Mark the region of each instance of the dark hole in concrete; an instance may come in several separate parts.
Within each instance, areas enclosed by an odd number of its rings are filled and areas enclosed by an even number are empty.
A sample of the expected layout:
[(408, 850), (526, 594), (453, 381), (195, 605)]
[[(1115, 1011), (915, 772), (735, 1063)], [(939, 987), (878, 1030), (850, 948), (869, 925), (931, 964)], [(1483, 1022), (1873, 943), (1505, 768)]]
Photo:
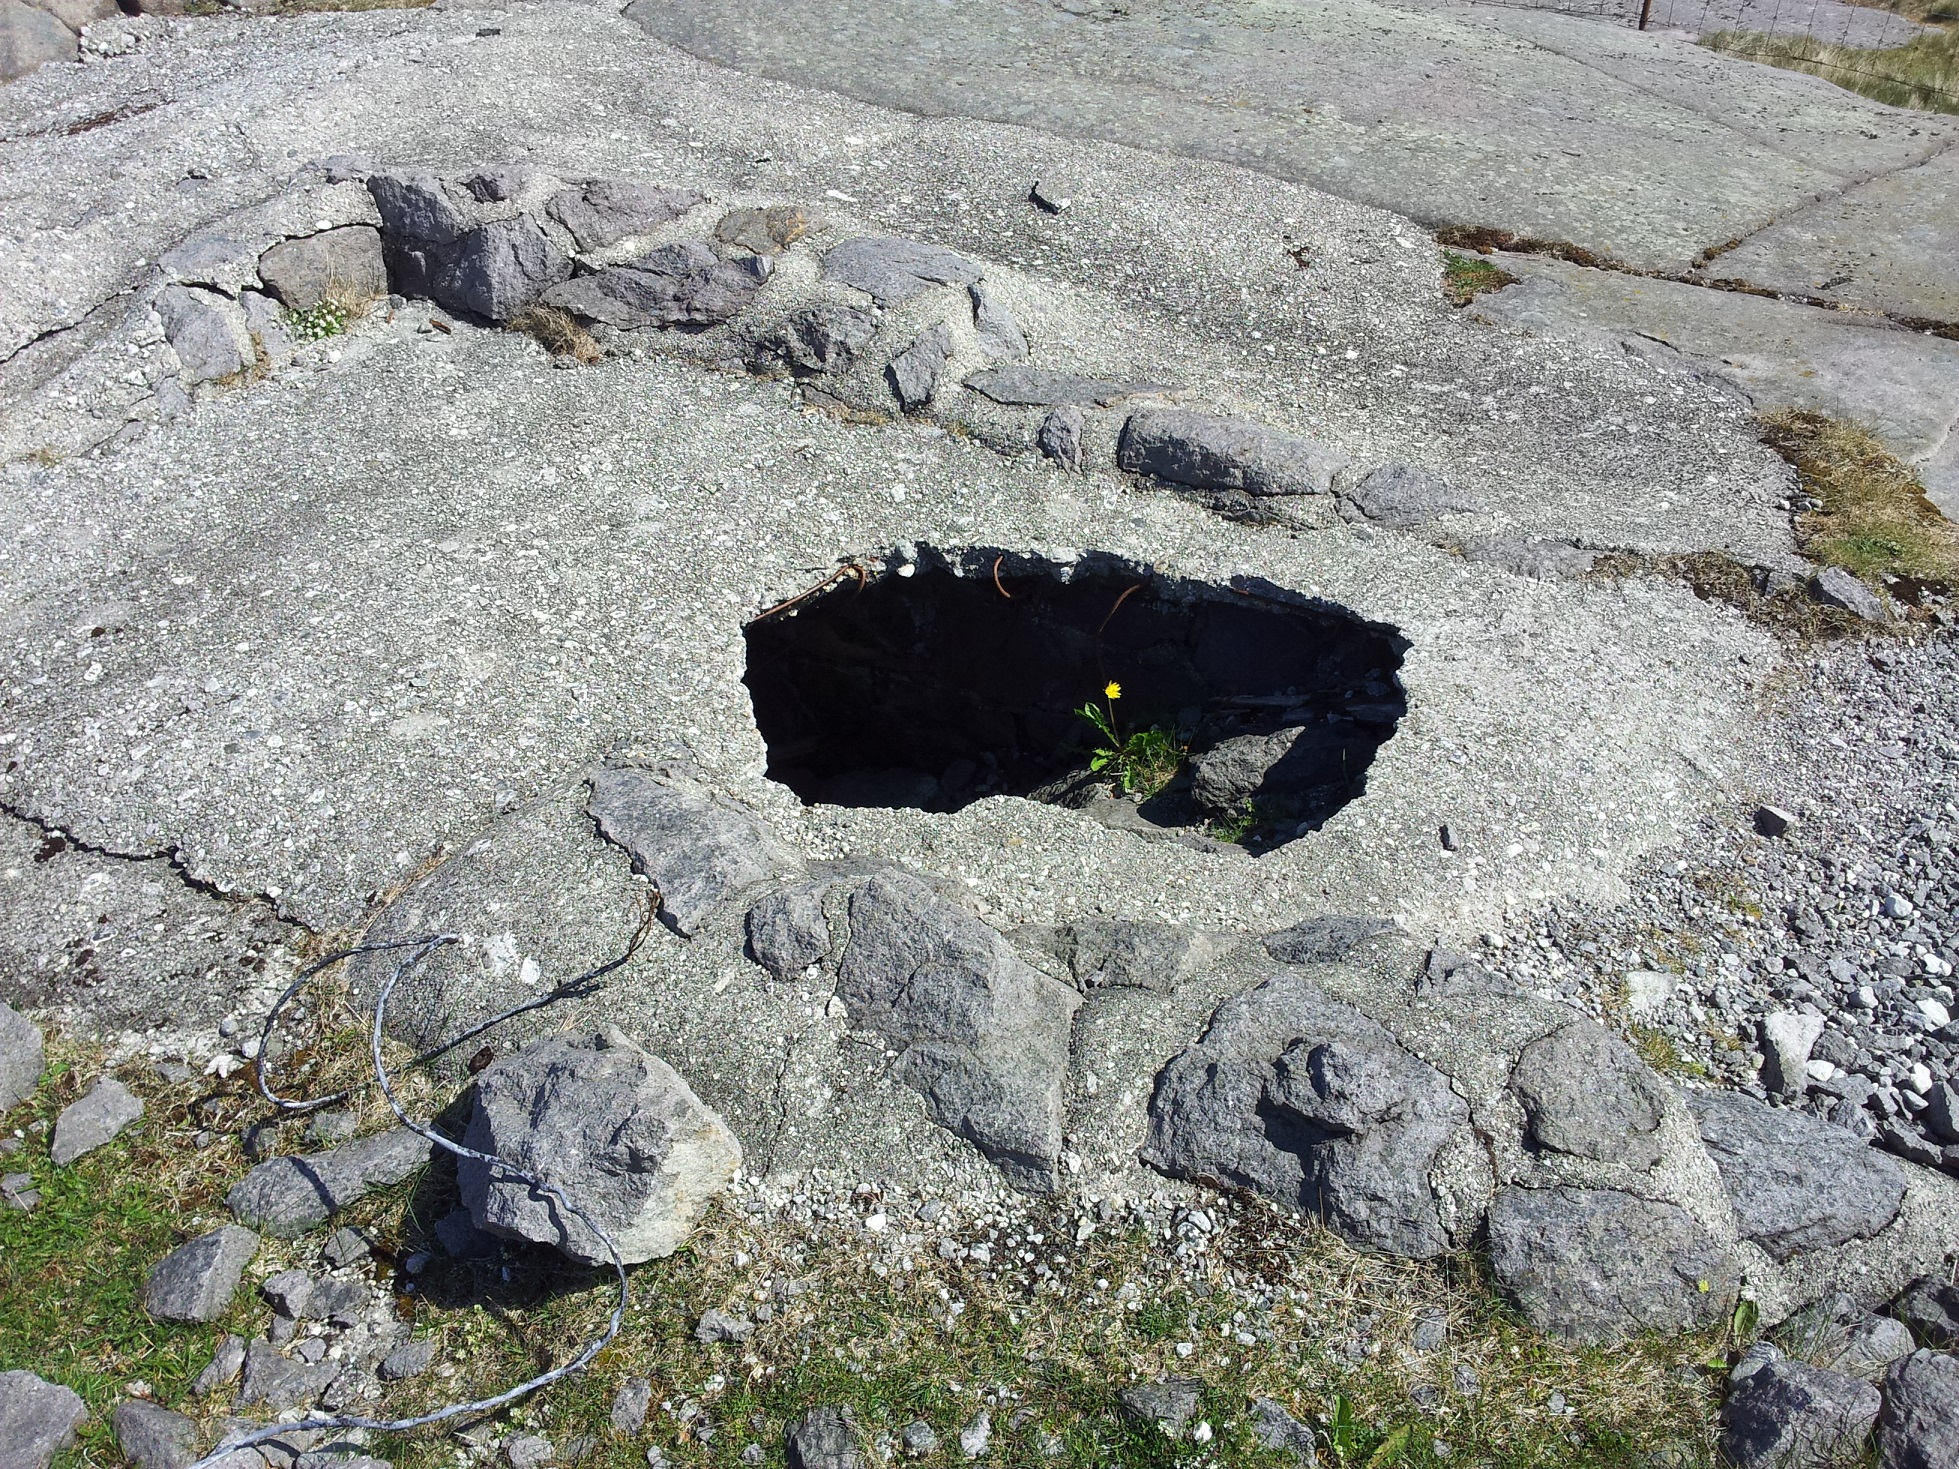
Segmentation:
[[(1269, 847), (1311, 830), (1363, 789), (1366, 769), (1406, 708), (1398, 682), (1401, 639), (1335, 608), (1270, 587), (1228, 587), (1157, 577), (1103, 557), (1065, 568), (1036, 560), (966, 552), (954, 565), (928, 552), (915, 563), (873, 577), (861, 589), (852, 581), (747, 627), (747, 684), (769, 757), (768, 774), (810, 803), (951, 811), (991, 794), (1019, 795), (1085, 809), (1111, 824), (1138, 828), (1199, 826), (1254, 847)], [(1108, 743), (1077, 711), (1088, 702), (1112, 711), (1119, 737), (1154, 728), (1167, 734), (1175, 777), (1134, 791), (1089, 768), (1094, 749)], [(1113, 681), (1122, 687), (1112, 706), (1103, 691)]]

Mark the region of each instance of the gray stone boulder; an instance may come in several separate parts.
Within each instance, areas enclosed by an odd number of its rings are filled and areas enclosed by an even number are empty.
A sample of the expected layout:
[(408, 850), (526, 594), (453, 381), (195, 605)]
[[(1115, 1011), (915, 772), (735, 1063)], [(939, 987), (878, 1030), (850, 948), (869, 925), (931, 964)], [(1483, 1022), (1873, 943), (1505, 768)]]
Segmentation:
[(845, 371), (857, 360), (875, 337), (878, 323), (868, 311), (835, 303), (821, 303), (801, 309), (761, 341), (758, 348), (763, 357), (775, 359), (799, 373), (824, 375)]
[(1344, 720), (1288, 727), (1269, 734), (1247, 734), (1227, 738), (1192, 758), (1192, 798), (1203, 810), (1220, 816), (1241, 812), (1248, 802), (1264, 802), (1277, 808), (1290, 806), (1315, 791), (1352, 782), (1365, 769), (1379, 741), (1354, 721)]
[(770, 259), (756, 255), (723, 262), (703, 243), (690, 241), (657, 248), (628, 265), (613, 266), (568, 280), (544, 293), (543, 302), (587, 321), (599, 322), (623, 330), (654, 329), (702, 330), (728, 320), (746, 308), (773, 271)]
[(998, 932), (940, 897), (922, 881), (900, 871), (876, 874), (851, 894), (847, 907), (848, 937), (839, 961), (836, 992), (855, 1024), (881, 1033), (899, 1053), (894, 1073), (924, 1097), (928, 1116), (937, 1124), (977, 1145), (1018, 1187), (1039, 1190), (1054, 1185), (1063, 1132), (1062, 1085), (1069, 1059), (1072, 1018), (1081, 1001), (1074, 989), (1029, 967)]
[(53, 62), (77, 60), (79, 53), (78, 36), (47, 10), (26, 4), (23, 0), (0, 0), (0, 82), (12, 81)]
[(667, 189), (610, 179), (594, 179), (553, 194), (544, 207), (548, 216), (568, 230), (579, 252), (602, 250), (632, 236), (649, 233), (681, 216), (703, 201), (703, 195), (691, 190)]
[(56, 1165), (65, 1166), (111, 1142), (144, 1116), (143, 1102), (116, 1078), (104, 1076), (88, 1092), (57, 1115), (49, 1154)]
[(1733, 1092), (1697, 1092), (1687, 1102), (1736, 1212), (1741, 1232), (1779, 1261), (1801, 1252), (1872, 1237), (1896, 1217), (1906, 1192), (1902, 1166), (1849, 1132), (1801, 1111), (1775, 1109)]
[(227, 1206), (240, 1222), (280, 1238), (295, 1237), (326, 1221), (332, 1215), (375, 1190), (400, 1183), (428, 1164), (435, 1145), (409, 1128), (399, 1127), (317, 1153), (276, 1157), (256, 1167), (227, 1194)]
[(1326, 915), (1309, 918), (1267, 936), (1263, 942), (1266, 953), (1281, 963), (1304, 965), (1330, 963), (1340, 958), (1367, 940), (1397, 927), (1393, 920), (1351, 915)]
[(1596, 561), (1596, 553), (1581, 547), (1569, 540), (1515, 536), (1493, 536), (1472, 540), (1463, 547), (1464, 559), (1497, 567), (1514, 575), (1546, 581), (1582, 576), (1591, 573)]
[(1328, 493), (1335, 475), (1346, 463), (1344, 456), (1312, 440), (1247, 421), (1185, 408), (1144, 408), (1129, 417), (1118, 447), (1118, 463), (1124, 471), (1191, 488), (1241, 492), (1256, 497)]
[(1495, 1280), (1539, 1330), (1596, 1345), (1610, 1345), (1647, 1329), (1667, 1333), (1700, 1330), (1726, 1318), (1737, 1293), (1740, 1269), (1731, 1254), (1682, 1208), (1617, 1191), (1567, 1188), (1529, 1189), (1511, 1186), (1497, 1192), (1488, 1214), (1490, 1252)]
[(145, 1285), (144, 1308), (156, 1320), (202, 1324), (218, 1319), (229, 1309), (245, 1270), (258, 1249), (259, 1236), (250, 1229), (226, 1224), (174, 1249), (153, 1268)]
[(455, 242), (471, 227), (471, 215), (465, 203), (452, 197), (441, 178), (426, 169), (400, 168), (373, 171), (366, 184), (383, 222), (383, 229), (393, 244), (414, 246)]
[(1083, 440), (1086, 424), (1084, 412), (1078, 405), (1065, 404), (1052, 408), (1039, 426), (1036, 436), (1037, 447), (1044, 456), (1064, 469), (1078, 473), (1084, 469)]
[(1345, 500), (1362, 519), (1398, 528), (1409, 528), (1446, 515), (1479, 512), (1484, 506), (1457, 490), (1437, 473), (1406, 464), (1392, 464), (1372, 471), (1344, 493)]
[(1154, 1425), (1172, 1439), (1181, 1439), (1200, 1402), (1204, 1384), (1197, 1378), (1182, 1376), (1167, 1376), (1153, 1381), (1134, 1384), (1118, 1391), (1117, 1400), (1123, 1411), (1140, 1422)]
[(519, 217), (487, 222), (428, 259), (427, 292), (434, 300), (451, 309), (499, 322), (512, 319), (572, 273), (571, 259), (529, 217)]
[[(677, 1072), (612, 1026), (598, 1032), (544, 1037), (483, 1071), (477, 1080), (473, 1113), (463, 1139), (465, 1146), (499, 1158), (556, 1186), (608, 1234), (627, 1264), (666, 1256), (684, 1243), (712, 1199), (728, 1187), (741, 1163), (741, 1145), (716, 1112), (700, 1101)], [(549, 1244), (583, 1264), (609, 1263), (611, 1256), (594, 1231), (545, 1192), (490, 1165), (464, 1158), (457, 1169), (461, 1197), (479, 1228), (494, 1235)]]
[(49, 1383), (25, 1369), (0, 1372), (0, 1469), (47, 1469), (57, 1454), (73, 1445), (79, 1428), (89, 1415), (81, 1398), (67, 1387)]
[(128, 1399), (113, 1411), (111, 1422), (119, 1450), (132, 1469), (184, 1469), (198, 1458), (198, 1428), (193, 1419), (143, 1399)]
[(1662, 1157), (1658, 1131), (1664, 1115), (1667, 1092), (1663, 1082), (1620, 1041), (1597, 1022), (1579, 1018), (1524, 1048), (1511, 1075), (1510, 1088), (1525, 1113), (1527, 1141), (1537, 1148), (1600, 1162), (1616, 1162), (1640, 1169), (1651, 1168)]
[(1378, 1022), (1326, 996), (1301, 974), (1282, 974), (1219, 1005), (1202, 1039), (1166, 1064), (1157, 1079), (1142, 1160), (1166, 1173), (1225, 1186), (1249, 1188), (1318, 1218), (1355, 1243), (1405, 1257), (1430, 1258), (1451, 1246), (1429, 1177), (1441, 1148), (1468, 1122), (1468, 1108), (1441, 1073), (1403, 1049)]
[(256, 363), (256, 353), (244, 312), (234, 300), (194, 287), (170, 284), (157, 294), (156, 305), (168, 341), (179, 357), (186, 383), (193, 384), (227, 378)]
[(935, 325), (922, 332), (888, 363), (887, 371), (892, 388), (902, 408), (908, 412), (914, 412), (928, 405), (937, 395), (952, 354), (952, 341), (944, 325)]
[(746, 921), (747, 950), (750, 956), (779, 983), (791, 982), (827, 956), (831, 940), (823, 903), (833, 884), (825, 880), (784, 887), (764, 894), (749, 910)]
[(1863, 621), (1882, 622), (1889, 620), (1889, 610), (1885, 602), (1865, 583), (1849, 572), (1839, 567), (1825, 567), (1811, 578), (1810, 592), (1817, 602), (1851, 613)]
[(234, 1404), (238, 1407), (261, 1405), (271, 1412), (278, 1413), (315, 1404), (341, 1370), (340, 1364), (329, 1360), (311, 1363), (289, 1359), (269, 1340), (257, 1339), (247, 1345), (240, 1390)]
[(1152, 382), (1113, 380), (1021, 364), (983, 370), (966, 378), (965, 385), (992, 401), (1007, 406), (1041, 406), (1106, 407), (1140, 395), (1164, 391), (1167, 385)]
[(1736, 1469), (1827, 1469), (1859, 1458), (1880, 1411), (1880, 1396), (1876, 1388), (1858, 1378), (1784, 1358), (1771, 1349), (1749, 1351), (1730, 1375), (1728, 1395), (1720, 1414), (1720, 1445), (1725, 1461)]
[(1776, 1334), (1789, 1355), (1814, 1365), (1864, 1378), (1876, 1378), (1893, 1362), (1911, 1353), (1915, 1345), (1910, 1328), (1895, 1318), (1867, 1313), (1847, 1295), (1837, 1294), (1821, 1298), (1783, 1321)]
[(1016, 361), (1025, 359), (1028, 353), (1027, 341), (1013, 312), (993, 286), (982, 280), (969, 287), (975, 333), (980, 349), (993, 360)]
[(5, 1113), (34, 1094), (46, 1069), (44, 1037), (39, 1027), (4, 1002), (0, 1002), (0, 1115)]
[(713, 791), (685, 772), (670, 768), (656, 771), (627, 767), (602, 770), (593, 778), (588, 808), (603, 835), (629, 853), (634, 870), (650, 878), (660, 896), (660, 920), (682, 936), (692, 936), (717, 903), (778, 876), (800, 874), (802, 864), (749, 809)]
[(1892, 1365), (1883, 1378), (1883, 1406), (1877, 1430), (1878, 1469), (1950, 1469), (1959, 1462), (1959, 1357), (1947, 1352), (1920, 1350)]
[(820, 1406), (812, 1409), (786, 1429), (785, 1442), (788, 1469), (866, 1469), (866, 1461), (855, 1427), (846, 1411), (837, 1407)]
[(1937, 1348), (1959, 1348), (1959, 1287), (1940, 1276), (1926, 1276), (1913, 1281), (1889, 1307), (1892, 1313), (1912, 1330), (1922, 1342)]
[(274, 245), (258, 257), (257, 271), (268, 291), (290, 310), (308, 310), (331, 298), (352, 302), (365, 302), (387, 294), (388, 280), (379, 231), (371, 226), (358, 224), (339, 227)]
[(823, 277), (868, 293), (881, 305), (898, 305), (938, 286), (971, 286), (981, 278), (981, 266), (946, 247), (893, 237), (859, 237), (834, 247), (824, 256)]

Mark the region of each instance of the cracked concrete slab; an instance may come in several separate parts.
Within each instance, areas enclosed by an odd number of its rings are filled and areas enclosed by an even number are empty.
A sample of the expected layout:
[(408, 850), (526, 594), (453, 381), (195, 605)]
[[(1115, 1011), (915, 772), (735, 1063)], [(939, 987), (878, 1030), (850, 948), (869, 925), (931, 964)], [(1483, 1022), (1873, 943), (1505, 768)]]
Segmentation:
[(1622, 340), (1632, 353), (1677, 350), (1711, 378), (1731, 384), (1761, 409), (1800, 407), (1868, 425), (1916, 469), (1931, 499), (1949, 516), (1959, 517), (1959, 342), (1899, 327), (1880, 316), (1823, 309), (1752, 295), (1586, 268), (1541, 256), (1498, 254), (1491, 258), (1521, 283), (1479, 298), (1469, 310), (1477, 317), (1535, 334), (1587, 333)]
[(1687, 270), (1703, 250), (1761, 228), (1827, 192), (1922, 160), (1959, 134), (1950, 119), (1885, 107), (1803, 74), (1741, 62), (1687, 40), (1552, 12), (1500, 7), (1359, 3), (1211, 4), (1149, 0), (1086, 16), (1042, 0), (979, 0), (954, 7), (913, 0), (795, 0), (763, 6), (744, 0), (635, 0), (625, 12), (654, 34), (710, 61), (923, 114), (991, 119), (1250, 167), (1399, 212), (1428, 226), (1470, 225), (1568, 243), (1645, 269)]

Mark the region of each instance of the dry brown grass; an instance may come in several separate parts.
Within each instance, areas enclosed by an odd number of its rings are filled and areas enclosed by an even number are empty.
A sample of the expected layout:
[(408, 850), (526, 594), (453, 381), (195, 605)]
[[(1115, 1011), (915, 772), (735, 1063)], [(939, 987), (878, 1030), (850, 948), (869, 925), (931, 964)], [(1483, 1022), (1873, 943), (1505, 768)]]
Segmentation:
[(603, 360), (603, 352), (594, 338), (575, 318), (560, 309), (548, 306), (534, 305), (512, 319), (511, 327), (529, 335), (557, 357), (568, 357), (582, 364), (593, 365)]
[(1804, 410), (1781, 410), (1762, 416), (1764, 441), (1796, 469), (1801, 490), (1821, 507), (1798, 516), (1795, 532), (1803, 555), (1820, 564), (1839, 566), (1871, 582), (1889, 575), (1943, 588), (1959, 584), (1959, 532), (1928, 500), (1918, 476), (1865, 427)]

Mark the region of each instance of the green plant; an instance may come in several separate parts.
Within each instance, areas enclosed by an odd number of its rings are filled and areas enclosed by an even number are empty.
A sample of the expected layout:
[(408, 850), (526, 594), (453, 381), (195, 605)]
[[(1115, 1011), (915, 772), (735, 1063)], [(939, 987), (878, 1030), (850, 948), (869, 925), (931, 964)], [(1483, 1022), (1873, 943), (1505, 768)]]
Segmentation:
[(1515, 283), (1518, 279), (1490, 261), (1449, 250), (1443, 252), (1443, 282), (1445, 293), (1453, 304), (1459, 307), (1467, 305), (1479, 295), (1496, 291)]
[[(1926, 29), (1903, 45), (1883, 48), (1859, 48), (1818, 41), (1802, 35), (1723, 31), (1702, 38), (1701, 45), (1751, 60), (1816, 75), (1839, 86), (1890, 105), (1930, 111), (1959, 112), (1959, 30)], [(1931, 19), (1952, 19), (1950, 7), (1935, 13), (1931, 7), (1922, 7)], [(1903, 6), (1891, 7), (1912, 13)]]
[(352, 316), (338, 301), (324, 300), (314, 306), (298, 310), (289, 310), (286, 314), (287, 329), (295, 339), (303, 341), (319, 341), (346, 333)]
[(1210, 834), (1219, 840), (1234, 843), (1243, 843), (1259, 826), (1263, 818), (1255, 802), (1248, 799), (1240, 811), (1229, 816), (1216, 818), (1210, 823)]
[(1183, 762), (1188, 747), (1180, 731), (1166, 731), (1156, 725), (1122, 735), (1114, 715), (1114, 704), (1122, 695), (1120, 682), (1111, 681), (1104, 690), (1107, 708), (1090, 701), (1077, 711), (1106, 741), (1091, 752), (1090, 769), (1095, 772), (1112, 771), (1121, 792), (1142, 792), (1146, 797), (1158, 793), (1175, 777)]
[(1798, 516), (1794, 530), (1801, 550), (1812, 562), (1838, 566), (1868, 581), (1891, 575), (1942, 585), (1959, 584), (1959, 533), (1930, 502), (1916, 473), (1867, 428), (1806, 410), (1781, 410), (1762, 416), (1763, 440), (1793, 467), (1812, 508)]

